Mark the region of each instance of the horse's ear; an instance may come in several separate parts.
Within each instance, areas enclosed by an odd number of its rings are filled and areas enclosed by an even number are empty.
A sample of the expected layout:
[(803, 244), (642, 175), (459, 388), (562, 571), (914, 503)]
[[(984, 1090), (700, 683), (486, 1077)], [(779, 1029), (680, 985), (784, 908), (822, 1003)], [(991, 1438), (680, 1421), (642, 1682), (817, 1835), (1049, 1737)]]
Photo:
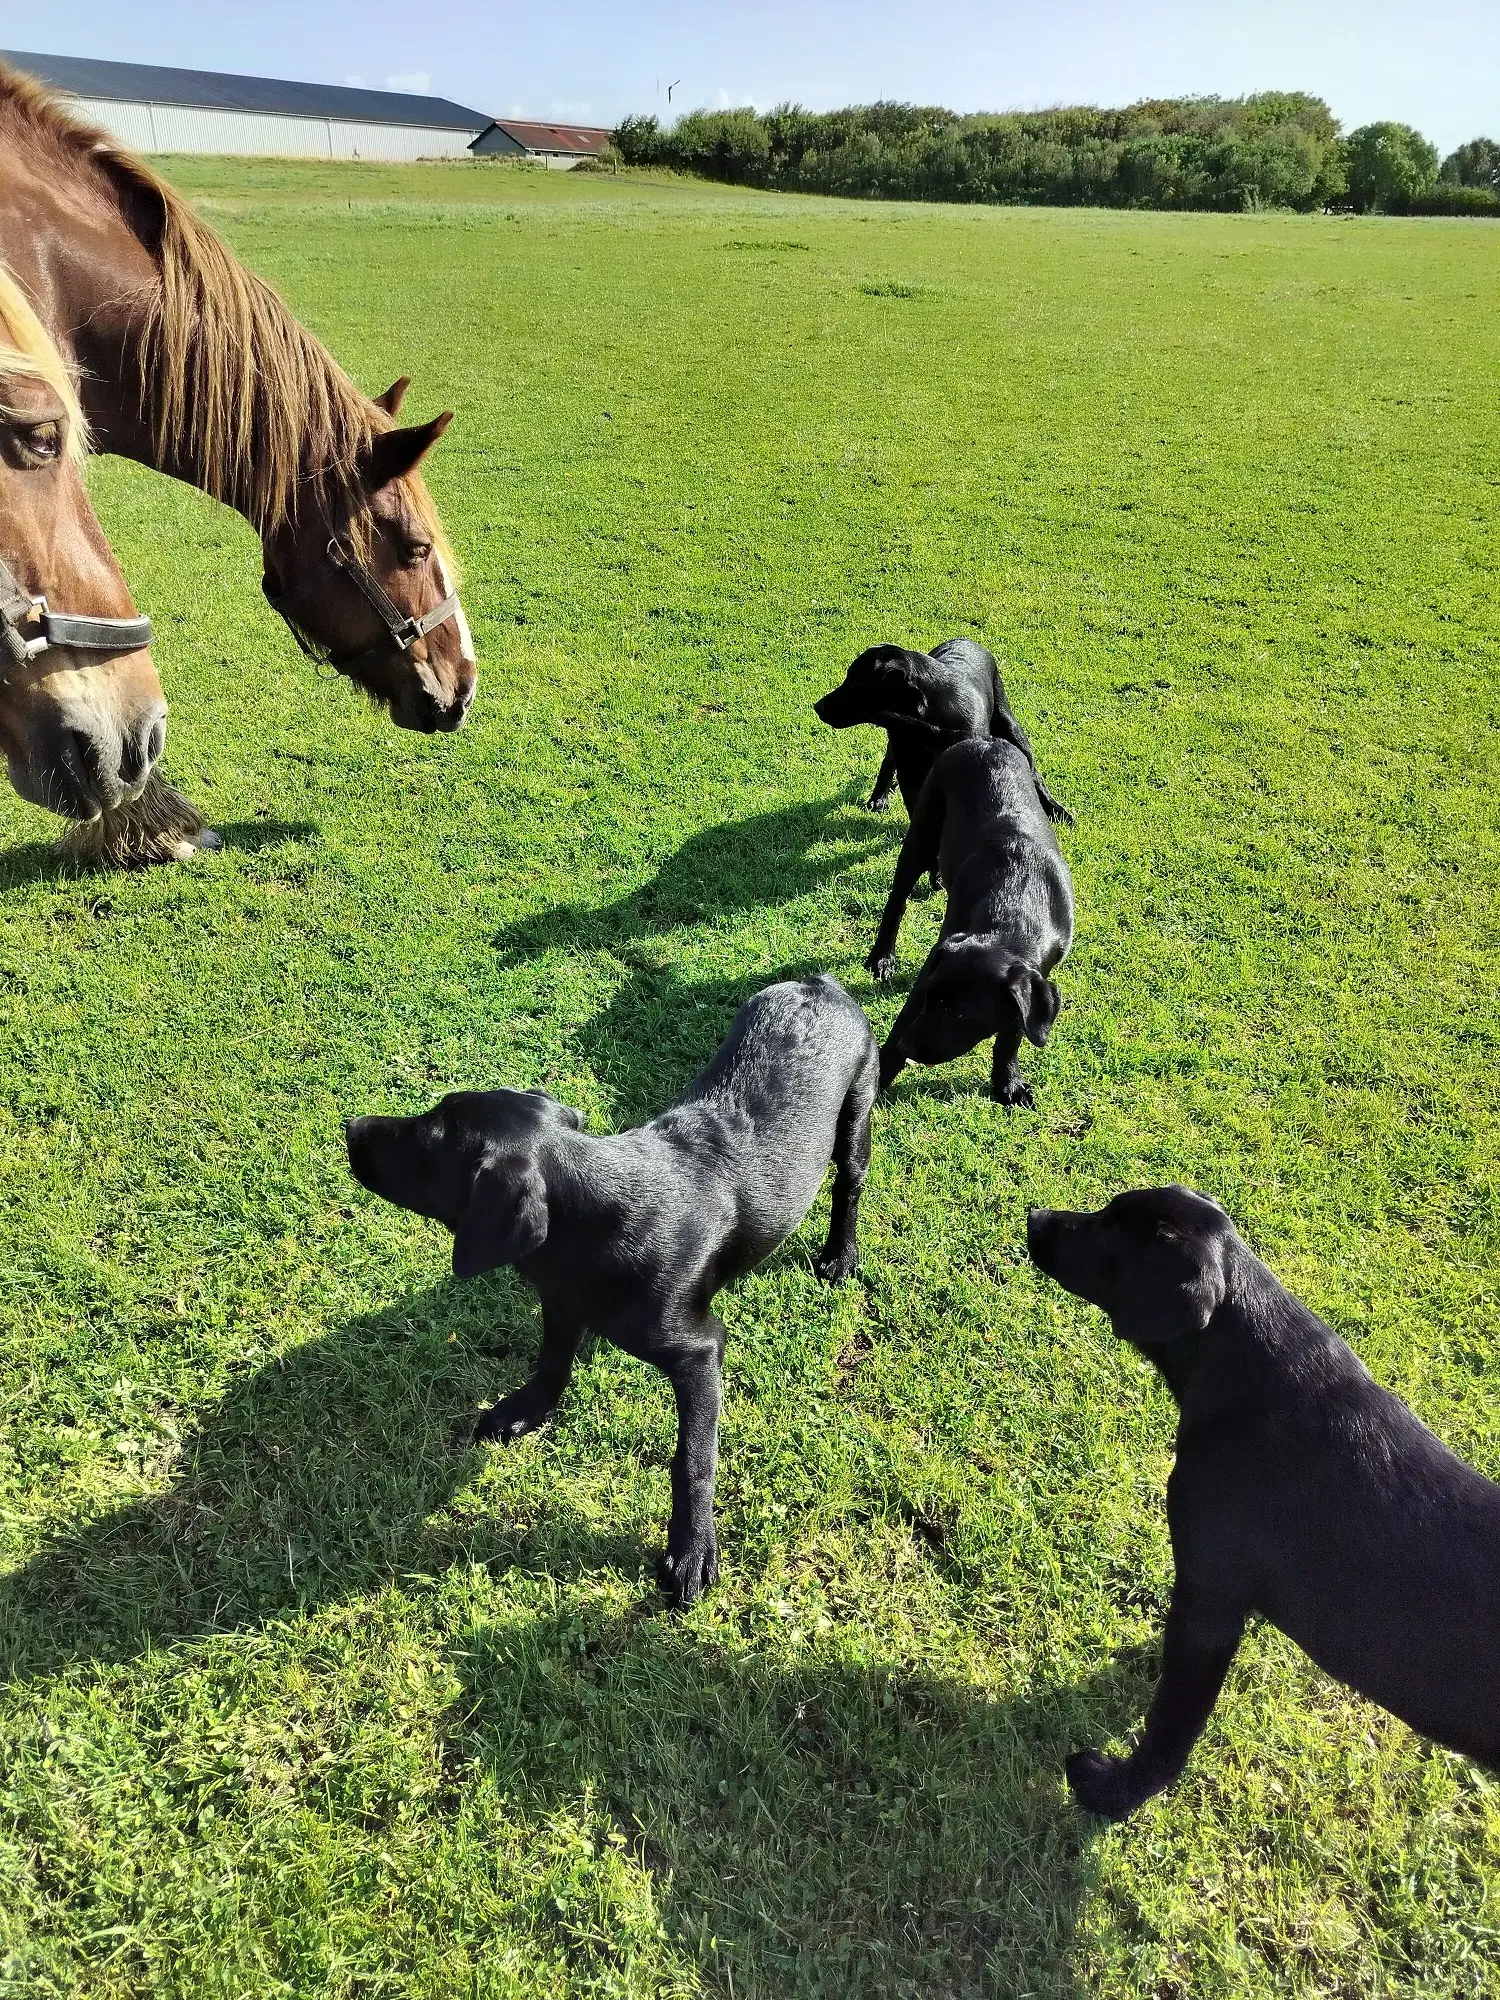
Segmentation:
[(403, 376), (396, 380), (380, 395), (373, 399), (376, 406), (393, 419), (396, 417), (409, 387), (411, 378)]
[(361, 467), (362, 482), (367, 491), (377, 491), (412, 472), (442, 435), (452, 420), (453, 412), (445, 411), (426, 424), (397, 429), (376, 435), (371, 441)]

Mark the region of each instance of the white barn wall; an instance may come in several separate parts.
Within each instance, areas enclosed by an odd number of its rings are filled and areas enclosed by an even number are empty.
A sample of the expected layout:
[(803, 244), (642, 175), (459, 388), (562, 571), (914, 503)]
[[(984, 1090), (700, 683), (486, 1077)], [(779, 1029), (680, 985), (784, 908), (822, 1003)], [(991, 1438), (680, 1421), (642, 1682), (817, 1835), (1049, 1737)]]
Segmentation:
[(68, 108), (85, 120), (98, 125), (135, 151), (146, 152), (412, 161), (421, 158), (465, 158), (477, 130), (389, 125), (265, 113), (76, 97), (68, 100)]

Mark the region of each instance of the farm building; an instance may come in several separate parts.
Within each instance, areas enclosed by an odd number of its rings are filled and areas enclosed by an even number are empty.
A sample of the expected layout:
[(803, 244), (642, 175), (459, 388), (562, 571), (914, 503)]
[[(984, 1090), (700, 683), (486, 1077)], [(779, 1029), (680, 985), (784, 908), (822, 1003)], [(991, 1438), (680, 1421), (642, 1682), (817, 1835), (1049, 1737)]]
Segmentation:
[(526, 156), (540, 160), (550, 167), (569, 168), (585, 159), (598, 157), (609, 142), (610, 132), (605, 128), (508, 119), (493, 121), (473, 140), (470, 149), (476, 156)]
[(439, 97), (2, 50), (0, 59), (32, 75), (68, 101), (68, 108), (139, 152), (393, 160), (466, 156), (471, 143), (492, 124), (489, 116)]

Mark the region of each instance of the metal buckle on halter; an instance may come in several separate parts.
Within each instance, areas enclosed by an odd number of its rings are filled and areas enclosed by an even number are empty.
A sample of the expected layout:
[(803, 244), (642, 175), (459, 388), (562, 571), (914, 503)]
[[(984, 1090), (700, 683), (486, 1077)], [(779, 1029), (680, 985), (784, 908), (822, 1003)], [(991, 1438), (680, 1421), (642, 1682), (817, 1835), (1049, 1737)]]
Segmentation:
[(50, 607), (45, 594), (27, 597), (28, 608), (36, 619), (39, 628), (38, 637), (28, 639), (23, 635), (18, 626), (14, 627), (16, 637), (28, 661), (49, 649), (51, 642), (46, 622), (50, 615)]

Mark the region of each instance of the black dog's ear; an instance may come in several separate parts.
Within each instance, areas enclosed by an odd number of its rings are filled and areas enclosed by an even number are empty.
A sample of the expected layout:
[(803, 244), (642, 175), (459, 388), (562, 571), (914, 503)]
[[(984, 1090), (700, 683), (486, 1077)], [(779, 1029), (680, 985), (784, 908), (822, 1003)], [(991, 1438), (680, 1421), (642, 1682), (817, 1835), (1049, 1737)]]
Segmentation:
[(473, 1277), (511, 1263), (539, 1248), (548, 1234), (547, 1188), (535, 1161), (508, 1156), (483, 1164), (475, 1176), (468, 1205), (455, 1229), (452, 1266), (455, 1278)]
[(1036, 968), (1017, 963), (1008, 972), (1004, 982), (1018, 1009), (1026, 1036), (1038, 1047), (1045, 1046), (1061, 1006), (1061, 998), (1054, 984)]
[(1156, 1243), (1187, 1258), (1193, 1266), (1192, 1275), (1174, 1285), (1169, 1302), (1164, 1302), (1157, 1308), (1162, 1337), (1178, 1337), (1185, 1333), (1203, 1333), (1223, 1303), (1227, 1292), (1227, 1275), (1223, 1243), (1216, 1237), (1206, 1242), (1195, 1236), (1189, 1236), (1163, 1221), (1156, 1229)]

